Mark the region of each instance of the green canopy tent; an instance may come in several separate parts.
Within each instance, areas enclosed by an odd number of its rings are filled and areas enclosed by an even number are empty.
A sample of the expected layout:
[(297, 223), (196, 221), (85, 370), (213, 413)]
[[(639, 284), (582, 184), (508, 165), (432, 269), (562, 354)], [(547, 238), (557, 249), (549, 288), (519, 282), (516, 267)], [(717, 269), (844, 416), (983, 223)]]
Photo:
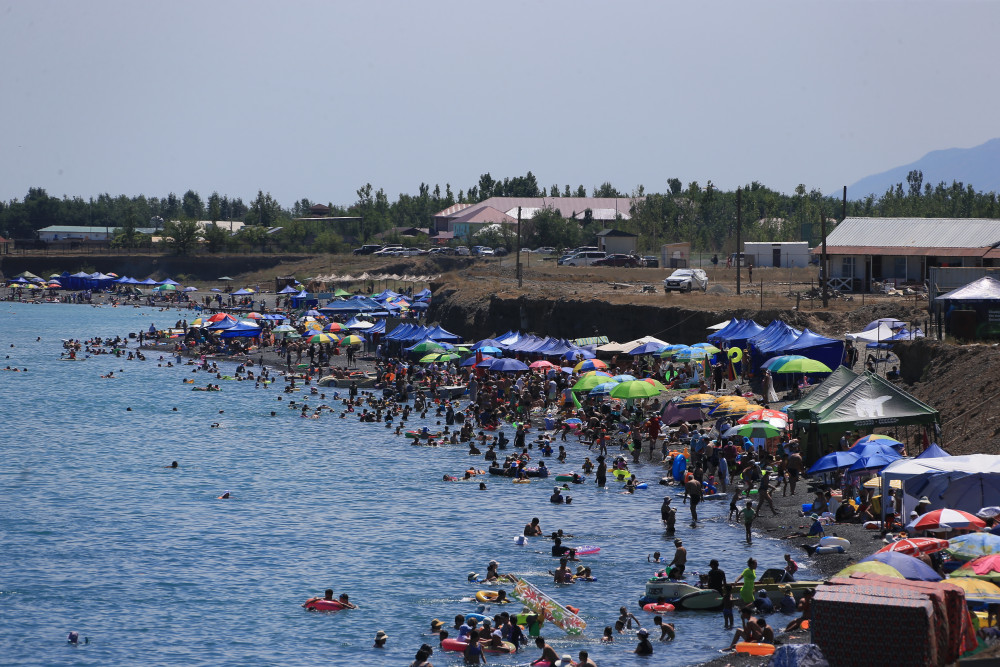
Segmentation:
[[(824, 445), (823, 440), (834, 442), (846, 431), (862, 431), (871, 432), (875, 427), (919, 425), (930, 426), (940, 421), (939, 412), (881, 377), (866, 371), (821, 402), (810, 409), (809, 424), (809, 454), (818, 454)], [(814, 458), (807, 455), (807, 460)]]
[(807, 423), (811, 409), (823, 402), (858, 376), (856, 373), (844, 366), (839, 366), (808, 394), (796, 402), (786, 406), (785, 411), (792, 421)]

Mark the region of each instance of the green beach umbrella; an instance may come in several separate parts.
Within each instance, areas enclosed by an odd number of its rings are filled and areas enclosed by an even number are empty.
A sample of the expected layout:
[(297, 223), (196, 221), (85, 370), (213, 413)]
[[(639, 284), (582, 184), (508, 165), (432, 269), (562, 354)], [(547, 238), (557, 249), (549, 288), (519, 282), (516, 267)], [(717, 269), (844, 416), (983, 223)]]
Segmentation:
[(446, 362), (460, 358), (460, 355), (449, 353), (432, 353), (426, 355), (419, 360), (420, 363)]
[(342, 288), (338, 288), (334, 293), (335, 298), (336, 297), (349, 297), (353, 295)]
[(757, 421), (743, 424), (733, 428), (726, 432), (727, 437), (735, 434), (752, 439), (759, 438), (769, 438), (781, 435), (782, 429), (776, 428), (768, 422)]
[(623, 382), (612, 389), (610, 394), (611, 398), (628, 399), (645, 398), (659, 395), (659, 390), (651, 384), (640, 380)]
[(791, 359), (783, 363), (772, 365), (770, 369), (772, 373), (829, 373), (833, 371), (826, 365), (821, 362), (812, 359), (804, 358), (799, 359)]
[(585, 391), (589, 391), (593, 389), (597, 386), (608, 381), (611, 376), (607, 376), (594, 374), (595, 375), (588, 375), (580, 379), (573, 385), (572, 390), (578, 392)]
[(721, 350), (715, 346), (710, 343), (698, 343), (691, 346), (694, 348), (698, 348), (703, 349), (710, 354), (717, 354), (721, 352)]
[(320, 344), (325, 343), (336, 343), (340, 341), (334, 334), (319, 332), (321, 333), (315, 333), (307, 338), (307, 342)]
[(410, 351), (420, 353), (442, 352), (445, 348), (435, 342), (429, 340), (425, 340), (415, 345)]
[(342, 346), (360, 345), (364, 343), (364, 339), (359, 336), (353, 334), (344, 337), (340, 342)]
[(642, 381), (650, 384), (654, 387), (659, 391), (667, 391), (667, 387), (665, 386), (659, 381), (653, 378), (645, 378), (640, 381)]

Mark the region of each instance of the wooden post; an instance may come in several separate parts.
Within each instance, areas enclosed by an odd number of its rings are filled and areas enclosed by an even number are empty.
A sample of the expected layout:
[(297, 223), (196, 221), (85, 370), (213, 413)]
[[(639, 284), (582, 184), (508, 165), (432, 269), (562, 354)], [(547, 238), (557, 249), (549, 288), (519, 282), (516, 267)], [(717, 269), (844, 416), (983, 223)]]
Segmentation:
[(737, 217), (736, 240), (736, 266), (737, 270), (736, 283), (736, 292), (738, 296), (741, 292), (741, 198), (742, 188), (737, 188), (737, 196), (736, 207)]
[(519, 205), (517, 216), (517, 239), (516, 262), (516, 272), (519, 288), (523, 288), (523, 282), (521, 262), (520, 255), (521, 257), (521, 208)]
[(827, 253), (826, 222), (825, 214), (824, 216), (821, 210), (820, 214), (821, 220), (822, 248), (821, 262), (822, 270), (822, 282), (821, 286), (822, 296), (822, 305), (825, 310), (828, 306), (828, 295), (829, 269)]

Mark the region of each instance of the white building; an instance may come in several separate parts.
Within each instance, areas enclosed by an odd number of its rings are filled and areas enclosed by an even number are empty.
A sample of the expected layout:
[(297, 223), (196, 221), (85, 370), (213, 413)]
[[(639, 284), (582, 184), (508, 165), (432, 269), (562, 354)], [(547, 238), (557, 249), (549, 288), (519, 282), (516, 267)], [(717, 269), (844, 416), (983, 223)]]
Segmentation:
[(801, 268), (808, 266), (811, 258), (810, 249), (807, 242), (745, 242), (744, 247), (745, 261), (750, 261), (754, 267)]

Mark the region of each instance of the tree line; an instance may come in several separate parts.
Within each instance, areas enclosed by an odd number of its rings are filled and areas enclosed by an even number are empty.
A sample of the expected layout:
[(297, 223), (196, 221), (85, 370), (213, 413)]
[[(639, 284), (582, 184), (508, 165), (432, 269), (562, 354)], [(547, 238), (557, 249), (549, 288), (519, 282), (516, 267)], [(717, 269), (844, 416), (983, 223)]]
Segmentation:
[[(397, 228), (434, 228), (433, 215), (456, 204), (481, 202), (492, 197), (547, 197), (549, 205), (522, 224), (522, 247), (572, 247), (592, 243), (598, 230), (608, 226), (639, 235), (639, 249), (651, 251), (665, 243), (688, 242), (700, 252), (731, 252), (736, 250), (737, 190), (721, 191), (710, 181), (703, 185), (670, 178), (660, 192), (647, 192), (641, 185), (629, 192), (618, 191), (609, 181), (590, 189), (591, 197), (617, 197), (629, 200), (628, 214), (613, 221), (595, 219), (591, 211), (572, 211), (559, 206), (559, 198), (588, 196), (585, 186), (542, 186), (530, 171), (523, 176), (495, 179), (487, 172), (477, 182), (455, 194), (450, 186), (419, 184), (416, 194), (401, 193), (392, 202), (384, 190), (367, 183), (356, 191), (357, 200), (348, 205), (327, 204), (331, 217), (348, 218), (332, 222), (309, 220), (311, 207), (317, 203), (305, 197), (286, 207), (261, 190), (250, 203), (214, 192), (205, 200), (195, 191), (156, 197), (102, 194), (88, 199), (50, 196), (43, 188), (31, 188), (24, 198), (0, 203), (0, 236), (31, 244), (40, 229), (52, 225), (107, 227), (115, 230), (113, 245), (126, 248), (147, 245), (150, 238), (138, 230), (153, 228), (179, 252), (187, 252), (200, 245), (212, 253), (241, 248), (294, 252), (341, 252), (382, 232), (384, 242), (428, 243), (427, 237), (401, 238), (388, 231)], [(840, 199), (800, 185), (790, 195), (775, 191), (756, 181), (740, 188), (742, 228), (743, 241), (807, 241), (814, 245), (820, 239), (821, 219), (831, 228), (843, 216), (900, 217), (996, 218), (999, 214), (996, 192), (983, 192), (961, 182), (924, 183), (921, 171), (910, 171), (906, 184), (898, 183), (881, 195), (849, 200), (844, 208)], [(514, 229), (502, 226), (483, 230), (472, 241), (482, 245), (515, 247)], [(229, 230), (228, 221), (241, 221), (246, 225), (234, 235)], [(203, 229), (194, 223), (200, 219), (218, 223)]]

